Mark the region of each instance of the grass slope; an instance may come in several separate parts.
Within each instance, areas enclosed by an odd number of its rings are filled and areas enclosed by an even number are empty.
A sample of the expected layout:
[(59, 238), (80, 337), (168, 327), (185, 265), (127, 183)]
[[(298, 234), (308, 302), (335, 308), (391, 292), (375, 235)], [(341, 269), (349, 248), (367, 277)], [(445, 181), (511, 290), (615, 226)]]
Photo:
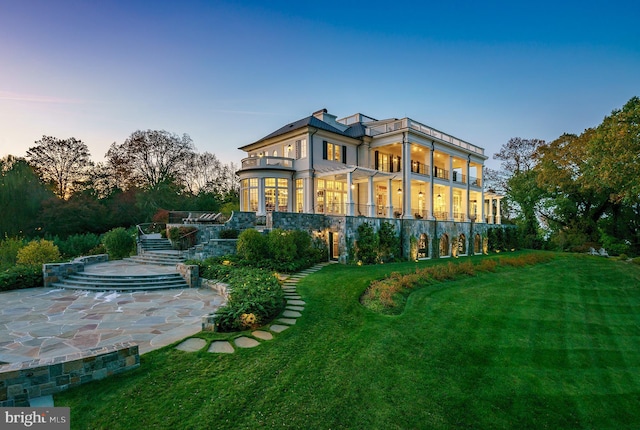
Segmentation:
[[(70, 406), (72, 428), (110, 429), (127, 428), (234, 428), (360, 428), (364, 429), (425, 428), (639, 428), (640, 420), (640, 266), (594, 257), (563, 255), (548, 263), (522, 268), (501, 268), (496, 272), (448, 283), (447, 288), (417, 290), (409, 296), (405, 312), (397, 316), (378, 315), (362, 307), (357, 300), (370, 281), (390, 272), (415, 270), (415, 263), (362, 267), (332, 265), (300, 282), (298, 290), (308, 305), (295, 326), (256, 348), (225, 355), (187, 353), (168, 348), (143, 355), (141, 368), (123, 375), (83, 386), (55, 396), (56, 406)], [(221, 337), (201, 334), (205, 338)]]

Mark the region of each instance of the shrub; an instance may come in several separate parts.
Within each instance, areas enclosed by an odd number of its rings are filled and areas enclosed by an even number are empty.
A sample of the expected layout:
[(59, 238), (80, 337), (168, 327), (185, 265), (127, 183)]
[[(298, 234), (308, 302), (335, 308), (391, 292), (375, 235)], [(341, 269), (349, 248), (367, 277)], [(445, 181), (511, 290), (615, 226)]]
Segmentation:
[(370, 224), (365, 222), (359, 225), (357, 229), (358, 239), (356, 242), (356, 260), (365, 264), (372, 264), (376, 263), (377, 257), (378, 241), (378, 237), (374, 232), (373, 228)]
[(110, 259), (115, 259), (115, 260), (130, 256), (134, 250), (135, 244), (135, 240), (133, 234), (122, 227), (113, 229), (103, 235), (102, 241), (106, 249)]
[(53, 240), (56, 245), (60, 250), (63, 256), (70, 258), (85, 255), (92, 255), (93, 251), (97, 249), (101, 243), (100, 237), (98, 235), (91, 233), (79, 234), (69, 236), (64, 240), (60, 239), (56, 236)]
[(383, 222), (378, 232), (379, 250), (379, 260), (384, 262), (395, 261), (400, 254), (400, 239), (398, 234), (396, 233), (395, 228), (390, 222)]
[(217, 278), (228, 283), (230, 292), (227, 304), (216, 311), (216, 325), (218, 330), (224, 332), (245, 330), (259, 327), (268, 323), (281, 313), (285, 306), (284, 292), (276, 276), (271, 272), (265, 270), (252, 268), (232, 268), (228, 266), (218, 265), (222, 267), (206, 268), (204, 272), (208, 275), (215, 273)]
[(239, 257), (251, 262), (258, 262), (267, 257), (268, 245), (267, 237), (261, 233), (254, 229), (246, 229), (238, 236), (237, 251)]
[(219, 234), (220, 239), (237, 239), (239, 235), (239, 231), (236, 229), (226, 229), (220, 231)]
[(297, 252), (293, 237), (290, 233), (280, 229), (273, 229), (268, 236), (268, 255), (275, 263), (289, 263), (295, 260), (297, 256)]
[(633, 264), (640, 265), (640, 257), (636, 257), (631, 260), (631, 261)]
[(40, 265), (46, 263), (56, 262), (60, 260), (61, 256), (58, 247), (51, 241), (41, 239), (32, 241), (18, 251), (17, 256), (17, 264), (28, 265)]
[(27, 288), (43, 287), (43, 282), (42, 267), (38, 264), (22, 265), (14, 266), (0, 273), (0, 291), (4, 291)]
[(174, 248), (184, 250), (192, 247), (196, 245), (197, 241), (197, 234), (195, 233), (198, 229), (196, 227), (188, 226), (182, 226), (178, 227), (172, 227), (168, 229), (167, 235), (169, 240), (171, 241)]
[(0, 268), (12, 266), (16, 264), (18, 251), (25, 246), (25, 242), (23, 239), (15, 238), (6, 238), (0, 242)]

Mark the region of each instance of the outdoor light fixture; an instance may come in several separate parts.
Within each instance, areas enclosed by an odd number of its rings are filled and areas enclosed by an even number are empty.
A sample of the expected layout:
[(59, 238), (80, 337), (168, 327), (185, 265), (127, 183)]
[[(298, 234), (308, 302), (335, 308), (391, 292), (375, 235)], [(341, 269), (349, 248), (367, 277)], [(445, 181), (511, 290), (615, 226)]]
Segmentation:
[(398, 188), (397, 193), (400, 194), (402, 193), (402, 189), (400, 188)]

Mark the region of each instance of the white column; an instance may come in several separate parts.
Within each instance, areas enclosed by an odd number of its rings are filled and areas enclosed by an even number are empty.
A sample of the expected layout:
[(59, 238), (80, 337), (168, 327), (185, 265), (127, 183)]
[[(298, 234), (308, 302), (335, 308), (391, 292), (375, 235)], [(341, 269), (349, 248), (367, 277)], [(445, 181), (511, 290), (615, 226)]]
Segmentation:
[(428, 211), (428, 219), (433, 220), (435, 219), (434, 214), (434, 178), (433, 174), (434, 170), (434, 154), (435, 146), (433, 142), (432, 143), (430, 154), (430, 164), (429, 169), (430, 183), (430, 187), (428, 205), (427, 209)]
[(353, 186), (352, 177), (352, 172), (348, 172), (347, 175), (347, 190), (346, 215), (349, 216), (353, 216), (354, 214), (353, 193), (352, 184)]
[(449, 220), (454, 220), (453, 203), (453, 157), (449, 155), (449, 169), (448, 167), (449, 175), (449, 190), (448, 195), (449, 197), (448, 202)]
[(497, 198), (496, 201), (497, 209), (496, 220), (496, 224), (501, 224), (501, 198)]
[(262, 216), (266, 214), (265, 205), (265, 179), (263, 178), (258, 178), (258, 208), (257, 215), (258, 215)]
[(413, 217), (411, 203), (411, 153), (410, 142), (408, 141), (408, 137), (403, 137), (403, 149), (404, 155), (403, 176), (402, 174), (403, 182), (401, 187), (403, 193), (401, 201), (402, 201), (402, 217), (406, 219), (412, 219)]
[(369, 176), (368, 181), (368, 198), (367, 202), (368, 208), (368, 216), (372, 218), (376, 216), (375, 206), (374, 193), (374, 189), (373, 176)]
[(479, 213), (480, 218), (480, 222), (485, 223), (485, 214), (484, 210), (485, 206), (484, 194), (484, 190), (482, 187), (481, 191), (481, 195), (479, 203), (480, 207), (480, 215)]
[(466, 183), (467, 187), (466, 188), (466, 202), (465, 221), (469, 222), (470, 220), (470, 157), (468, 157), (466, 169)]
[(387, 218), (393, 218), (393, 198), (394, 192), (392, 188), (392, 179), (388, 179), (388, 183), (387, 202)]

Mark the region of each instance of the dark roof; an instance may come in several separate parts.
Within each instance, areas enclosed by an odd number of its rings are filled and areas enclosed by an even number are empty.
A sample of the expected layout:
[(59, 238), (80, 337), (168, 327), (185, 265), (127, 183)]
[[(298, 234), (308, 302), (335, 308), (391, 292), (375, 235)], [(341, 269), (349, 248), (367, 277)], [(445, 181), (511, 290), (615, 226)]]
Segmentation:
[(366, 128), (362, 123), (358, 122), (358, 123), (353, 124), (343, 132), (341, 133), (343, 134), (353, 138), (358, 138), (364, 136), (366, 133)]
[(311, 127), (354, 138), (360, 137), (364, 135), (364, 126), (360, 123), (354, 124), (344, 131), (344, 132), (319, 119), (312, 115), (310, 116), (286, 125), (253, 143), (247, 146), (253, 145), (255, 144), (271, 138), (286, 134), (286, 133), (306, 127)]

